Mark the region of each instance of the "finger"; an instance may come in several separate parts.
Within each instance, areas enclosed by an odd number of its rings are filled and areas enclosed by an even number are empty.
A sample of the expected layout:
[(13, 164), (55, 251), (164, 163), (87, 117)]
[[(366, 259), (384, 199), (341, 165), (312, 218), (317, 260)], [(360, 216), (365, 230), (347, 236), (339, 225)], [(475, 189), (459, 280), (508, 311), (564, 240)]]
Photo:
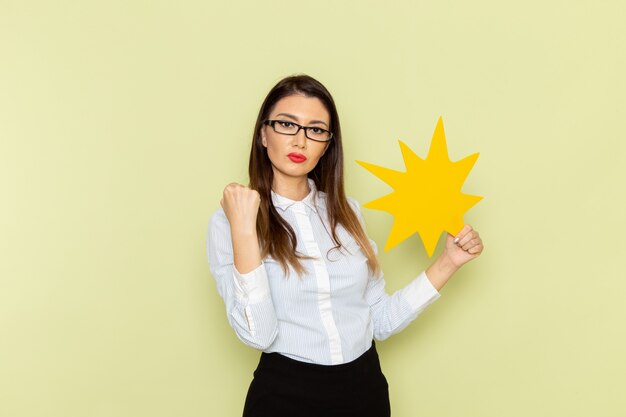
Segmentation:
[(470, 240), (466, 243), (461, 246), (463, 250), (468, 250), (471, 248), (480, 244), (480, 239), (475, 238)]
[(229, 191), (233, 191), (238, 188), (243, 186), (240, 184), (235, 182), (231, 182), (225, 187), (224, 191), (226, 192), (227, 190)]
[(471, 254), (478, 254), (482, 253), (482, 249), (483, 249), (481, 245), (477, 245), (469, 249), (468, 250), (467, 252)]
[(466, 234), (472, 230), (472, 227), (469, 225), (465, 225), (461, 230), (455, 237), (454, 242), (458, 244), (466, 235)]
[(477, 238), (476, 236), (476, 232), (472, 230), (471, 230), (462, 237), (457, 244), (459, 247), (463, 247), (465, 245), (470, 241)]

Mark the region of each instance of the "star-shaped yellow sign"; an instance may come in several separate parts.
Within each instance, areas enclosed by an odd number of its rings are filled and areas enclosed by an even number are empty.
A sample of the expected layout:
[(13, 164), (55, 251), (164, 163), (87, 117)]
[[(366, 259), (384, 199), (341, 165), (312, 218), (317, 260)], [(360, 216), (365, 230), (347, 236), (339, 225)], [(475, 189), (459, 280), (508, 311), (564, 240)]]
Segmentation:
[(416, 155), (407, 145), (399, 141), (407, 172), (397, 171), (360, 161), (355, 161), (395, 189), (392, 193), (367, 203), (364, 207), (388, 212), (394, 216), (394, 223), (384, 249), (387, 251), (417, 232), (420, 236), (429, 257), (433, 254), (441, 233), (446, 231), (455, 236), (464, 226), (463, 214), (483, 197), (464, 194), (461, 191), (461, 187), (479, 155), (475, 153), (457, 162), (450, 161), (448, 154), (442, 118), (440, 117), (435, 129), (428, 154), (425, 160)]

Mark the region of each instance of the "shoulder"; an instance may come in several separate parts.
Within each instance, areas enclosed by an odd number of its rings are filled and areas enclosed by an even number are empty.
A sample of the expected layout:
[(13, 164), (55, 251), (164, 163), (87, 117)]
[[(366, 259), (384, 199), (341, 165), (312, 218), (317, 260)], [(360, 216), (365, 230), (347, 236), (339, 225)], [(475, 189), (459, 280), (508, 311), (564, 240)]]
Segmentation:
[(223, 209), (224, 208), (219, 207), (211, 216), (209, 222), (209, 234), (215, 235), (218, 234), (225, 234), (230, 232), (230, 225)]
[(360, 207), (360, 203), (354, 198), (350, 196), (347, 196), (346, 198), (348, 203), (356, 213), (356, 214), (360, 215), (361, 211)]
[(206, 236), (206, 249), (211, 270), (214, 271), (217, 266), (224, 265), (232, 261), (232, 250), (230, 229), (230, 225), (226, 216), (221, 206), (211, 215)]
[(220, 207), (214, 211), (210, 217), (210, 224), (220, 223), (224, 223), (224, 222), (228, 223), (228, 220), (223, 209), (223, 208)]
[(211, 215), (206, 236), (206, 243), (209, 259), (212, 259), (214, 263), (219, 262), (218, 255), (228, 255), (231, 251), (231, 245), (228, 244), (231, 240), (230, 224), (222, 208), (220, 207)]

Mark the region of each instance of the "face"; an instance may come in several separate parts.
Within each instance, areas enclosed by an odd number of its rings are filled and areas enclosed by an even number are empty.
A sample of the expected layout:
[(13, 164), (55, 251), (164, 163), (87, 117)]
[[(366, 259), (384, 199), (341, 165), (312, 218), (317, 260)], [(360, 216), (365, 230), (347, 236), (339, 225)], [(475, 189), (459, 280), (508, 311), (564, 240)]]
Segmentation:
[[(330, 142), (317, 142), (309, 139), (305, 136), (305, 132), (302, 128), (295, 136), (276, 133), (270, 125), (264, 125), (261, 130), (262, 145), (267, 148), (268, 155), (274, 171), (274, 181), (283, 181), (295, 177), (306, 178), (307, 174), (314, 169), (318, 162), (329, 146)], [(318, 98), (301, 95), (292, 95), (283, 98), (276, 103), (268, 118), (269, 119), (296, 123), (303, 126), (314, 126), (329, 130), (330, 118), (329, 114), (322, 102)]]

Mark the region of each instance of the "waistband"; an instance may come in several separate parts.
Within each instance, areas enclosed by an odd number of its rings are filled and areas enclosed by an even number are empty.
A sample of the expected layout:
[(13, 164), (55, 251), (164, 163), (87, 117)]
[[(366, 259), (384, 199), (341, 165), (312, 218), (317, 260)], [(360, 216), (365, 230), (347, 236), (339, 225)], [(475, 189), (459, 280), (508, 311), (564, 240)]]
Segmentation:
[(360, 356), (352, 361), (346, 363), (334, 365), (328, 365), (309, 363), (293, 359), (276, 352), (268, 353), (262, 352), (258, 369), (279, 367), (290, 371), (316, 373), (324, 373), (345, 372), (360, 368), (365, 364), (370, 363), (374, 360), (377, 364), (379, 360), (374, 341), (372, 339), (372, 344), (370, 348)]

